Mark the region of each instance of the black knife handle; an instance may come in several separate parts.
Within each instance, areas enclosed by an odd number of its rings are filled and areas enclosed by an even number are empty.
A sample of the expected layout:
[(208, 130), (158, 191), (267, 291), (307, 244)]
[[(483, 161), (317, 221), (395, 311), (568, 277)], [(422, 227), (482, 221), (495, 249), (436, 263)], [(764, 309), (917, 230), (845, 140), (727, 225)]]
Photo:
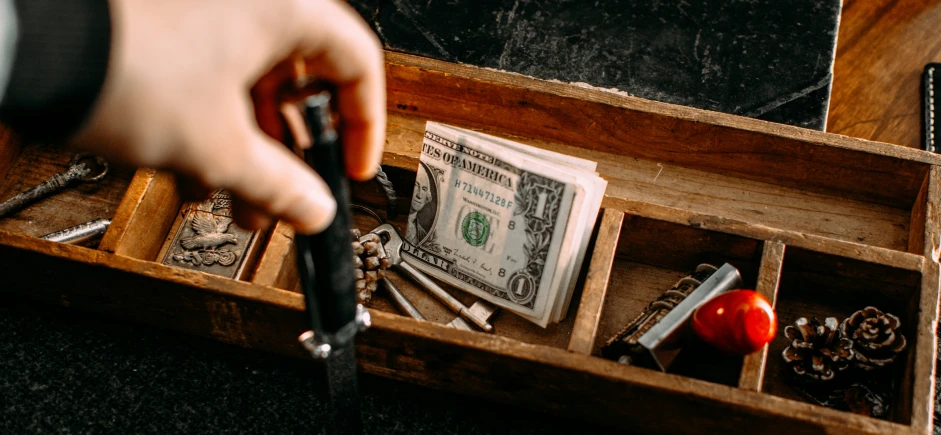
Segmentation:
[(352, 246), (349, 185), (346, 176), (342, 145), (337, 133), (332, 124), (329, 93), (309, 97), (305, 102), (306, 121), (312, 138), (312, 147), (305, 151), (305, 160), (324, 180), (336, 200), (336, 216), (326, 229), (314, 235), (299, 235), (296, 239), (298, 254), (298, 267), (312, 328), (316, 333), (335, 334), (354, 322), (356, 315), (356, 297)]

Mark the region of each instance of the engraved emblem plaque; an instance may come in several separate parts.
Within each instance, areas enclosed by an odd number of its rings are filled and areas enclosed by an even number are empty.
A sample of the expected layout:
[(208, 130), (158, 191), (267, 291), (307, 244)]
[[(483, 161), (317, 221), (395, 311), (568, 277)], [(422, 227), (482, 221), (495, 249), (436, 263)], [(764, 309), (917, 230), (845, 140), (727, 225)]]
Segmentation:
[(245, 230), (236, 226), (231, 216), (231, 197), (226, 191), (216, 190), (207, 201), (187, 204), (182, 211), (182, 220), (171, 232), (172, 236), (162, 251), (161, 258), (162, 264), (210, 273), (231, 278), (240, 278), (244, 273), (244, 269), (258, 238), (258, 232)]

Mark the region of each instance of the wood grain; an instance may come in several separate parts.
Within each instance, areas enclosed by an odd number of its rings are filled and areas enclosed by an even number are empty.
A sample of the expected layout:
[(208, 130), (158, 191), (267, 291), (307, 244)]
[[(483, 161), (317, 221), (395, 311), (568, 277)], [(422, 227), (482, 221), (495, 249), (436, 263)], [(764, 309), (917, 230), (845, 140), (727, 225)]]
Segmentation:
[(939, 288), (941, 288), (941, 275), (938, 262), (927, 262), (922, 280), (920, 297), (916, 299), (912, 311), (917, 314), (917, 327), (910, 333), (915, 336), (914, 345), (914, 357), (902, 378), (911, 382), (904, 382), (900, 393), (904, 401), (911, 401), (912, 426), (917, 432), (928, 433), (932, 432), (935, 401), (935, 378), (937, 374), (935, 363), (937, 359), (937, 330), (939, 319)]
[(930, 173), (926, 190), (926, 198), (924, 216), (924, 225), (925, 231), (923, 239), (923, 255), (932, 261), (938, 262), (941, 255), (941, 167), (933, 166)]
[[(648, 305), (674, 286), (678, 280), (692, 273), (699, 264), (706, 263), (718, 266), (728, 262), (741, 271), (744, 287), (754, 288), (762, 252), (762, 242), (744, 237), (635, 216), (627, 215), (624, 220), (617, 242), (616, 257), (611, 267), (609, 282), (598, 326), (592, 354), (599, 356), (603, 346)], [(731, 386), (737, 385), (743, 358), (724, 358), (709, 348), (686, 346), (669, 369), (671, 373)]]
[[(531, 345), (488, 334), (463, 331), (373, 311), (373, 327), (359, 337), (357, 348), (361, 368), (370, 373), (484, 397), (506, 406), (559, 413), (643, 432), (674, 433), (751, 433), (787, 427), (797, 433), (911, 433), (909, 427), (799, 403), (768, 395), (628, 366), (547, 346)], [(253, 348), (305, 357), (295, 338), (304, 330), (303, 295), (68, 245), (60, 245), (6, 233), (0, 249), (0, 272), (11, 277), (0, 294), (67, 306), (72, 309), (132, 320)], [(664, 420), (662, 410), (666, 407), (685, 418)]]
[[(74, 183), (58, 193), (30, 204), (20, 211), (0, 219), (0, 230), (37, 237), (96, 219), (111, 218), (115, 213), (131, 181), (134, 170), (124, 167), (111, 165), (108, 173), (99, 183)], [(37, 145), (26, 145), (13, 161), (6, 178), (0, 188), (0, 201), (4, 201), (47, 180), (55, 174), (66, 171), (75, 151), (64, 147)]]
[(150, 261), (155, 260), (168, 235), (170, 229), (178, 215), (182, 202), (177, 191), (174, 177), (166, 172), (147, 169), (141, 169), (136, 173), (132, 184), (113, 219), (112, 225), (99, 247), (100, 249), (117, 254)]
[(584, 284), (582, 296), (578, 305), (578, 312), (568, 345), (568, 351), (588, 355), (592, 354), (602, 312), (603, 305), (609, 284), (609, 280), (624, 216), (622, 212), (614, 210), (603, 210), (596, 234), (596, 240), (593, 251), (586, 261), (589, 261), (588, 274)]
[(917, 148), (921, 147), (922, 138), (921, 101), (921, 76), (926, 63), (941, 61), (941, 34), (938, 30), (941, 19), (941, 2), (934, 0), (905, 1), (893, 0), (845, 0), (840, 24), (827, 130), (834, 133)]
[[(509, 135), (500, 135), (522, 143), (570, 155), (575, 155), (598, 162), (598, 172), (608, 181), (607, 196), (625, 198), (649, 204), (658, 204), (738, 221), (752, 223), (897, 250), (908, 249), (910, 211), (906, 208), (895, 208), (761, 182), (745, 180), (725, 174), (691, 169), (659, 162), (625, 157), (550, 141), (537, 140)], [(386, 145), (386, 164), (414, 171), (417, 165), (425, 123), (424, 119), (399, 113), (389, 115)], [(409, 197), (415, 179), (392, 180), (405, 198)]]
[(875, 263), (889, 265), (907, 270), (920, 271), (925, 258), (919, 255), (833, 239), (829, 238), (773, 228), (758, 224), (750, 224), (713, 215), (704, 215), (664, 206), (623, 199), (607, 197), (602, 206), (619, 209), (628, 213), (660, 220), (716, 231), (740, 235), (755, 239), (780, 241), (788, 245)]
[(923, 254), (925, 250), (926, 234), (925, 235), (926, 226), (927, 210), (929, 206), (929, 201), (931, 172), (936, 168), (934, 166), (925, 179), (912, 209), (909, 227), (908, 247), (907, 252), (918, 254)]
[(257, 263), (251, 282), (261, 285), (283, 289), (300, 291), (296, 265), (296, 256), (293, 243), (295, 232), (292, 226), (279, 220), (274, 226), (263, 253)]
[(5, 126), (0, 125), (0, 180), (5, 180), (10, 169), (21, 152), (22, 145), (18, 139), (14, 135), (12, 130)]
[(154, 181), (156, 171), (149, 169), (138, 169), (132, 179), (112, 218), (112, 222), (99, 244), (98, 249), (104, 251), (113, 253), (118, 247), (122, 239), (127, 235), (128, 227), (135, 215), (134, 211), (139, 207), (144, 196), (148, 189)]
[(915, 205), (912, 210), (910, 229), (909, 246), (908, 252), (923, 255), (936, 263), (939, 259), (939, 246), (941, 246), (941, 224), (938, 213), (941, 206), (941, 167), (933, 166), (924, 182)]
[[(777, 336), (770, 345), (762, 389), (765, 393), (800, 401), (806, 400), (796, 388), (791, 376), (792, 371), (781, 358), (781, 353), (790, 343), (784, 333), (784, 328), (800, 317), (816, 317), (821, 320), (827, 317), (835, 317), (838, 322), (868, 305), (896, 315), (901, 319), (918, 319), (919, 315), (911, 301), (920, 301), (924, 285), (920, 271), (909, 271), (805, 250), (788, 246), (785, 255), (776, 305), (779, 322)], [(920, 357), (911, 345), (899, 358), (891, 369), (898, 382), (894, 394), (898, 398), (917, 382), (932, 383), (929, 379), (917, 379), (905, 374), (907, 365), (915, 365)], [(914, 398), (910, 395), (893, 402), (888, 419), (906, 425), (915, 422), (912, 405)], [(902, 323), (902, 333), (907, 337), (915, 337), (920, 324), (912, 320)], [(919, 429), (917, 433), (927, 433)]]
[(387, 53), (388, 106), (391, 110), (421, 117), (566, 144), (586, 149), (728, 175), (900, 208), (910, 209), (927, 171), (926, 163), (941, 164), (941, 157), (927, 152), (746, 118), (644, 100), (610, 92), (530, 79), (525, 77), (394, 53)]
[[(771, 302), (773, 307), (776, 303), (778, 287), (784, 259), (785, 245), (779, 242), (767, 241), (764, 245), (757, 283), (755, 290)], [(765, 368), (768, 356), (769, 346), (765, 345), (760, 351), (745, 356), (738, 385), (741, 388), (760, 392), (763, 383)]]

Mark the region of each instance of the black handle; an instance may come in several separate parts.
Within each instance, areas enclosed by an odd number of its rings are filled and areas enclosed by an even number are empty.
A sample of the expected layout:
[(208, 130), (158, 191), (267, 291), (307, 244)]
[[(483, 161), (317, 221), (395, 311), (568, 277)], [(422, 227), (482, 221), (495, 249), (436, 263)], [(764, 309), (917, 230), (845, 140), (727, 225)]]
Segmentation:
[(309, 97), (305, 102), (306, 120), (313, 142), (312, 147), (305, 152), (305, 161), (323, 178), (336, 200), (337, 209), (335, 218), (325, 230), (315, 235), (297, 235), (296, 241), (299, 272), (313, 331), (332, 335), (355, 320), (356, 300), (351, 229), (350, 194), (345, 169), (342, 145), (332, 124), (329, 93)]

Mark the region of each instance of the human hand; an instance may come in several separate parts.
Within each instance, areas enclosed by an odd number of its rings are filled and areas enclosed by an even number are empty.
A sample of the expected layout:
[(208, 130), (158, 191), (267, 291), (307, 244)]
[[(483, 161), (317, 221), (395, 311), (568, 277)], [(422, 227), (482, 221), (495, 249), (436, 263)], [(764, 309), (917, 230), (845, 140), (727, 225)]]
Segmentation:
[(337, 207), (326, 185), (305, 163), (259, 127), (259, 120), (269, 133), (277, 108), (270, 96), (253, 105), (251, 91), (260, 83), (273, 90), (279, 83), (293, 79), (290, 68), (283, 67), (293, 56), (303, 56), (309, 74), (336, 86), (348, 175), (355, 180), (371, 179), (380, 161), (385, 133), (385, 89), (382, 53), (378, 40), (352, 8), (336, 0), (285, 0), (259, 1), (205, 0), (198, 2), (175, 0), (156, 2), (133, 0), (111, 0), (113, 27), (112, 55), (103, 91), (89, 122), (73, 141), (78, 146), (113, 160), (176, 172), (184, 198), (199, 199), (212, 189), (225, 188), (234, 195), (233, 215), (238, 225), (253, 230), (267, 225), (272, 217), (283, 219), (305, 234), (320, 231), (332, 220)]

